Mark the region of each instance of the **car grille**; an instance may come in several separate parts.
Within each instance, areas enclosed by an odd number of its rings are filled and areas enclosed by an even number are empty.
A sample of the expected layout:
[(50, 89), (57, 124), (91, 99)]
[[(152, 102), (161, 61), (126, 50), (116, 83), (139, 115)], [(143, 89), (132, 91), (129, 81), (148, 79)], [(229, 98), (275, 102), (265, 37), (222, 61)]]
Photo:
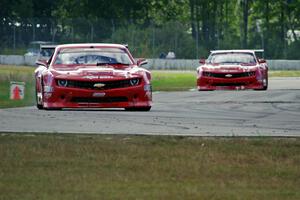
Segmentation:
[[(68, 80), (67, 85), (64, 87), (77, 88), (86, 89), (103, 90), (121, 88), (130, 87), (139, 85), (141, 82), (140, 78), (137, 85), (132, 85), (129, 81), (133, 79), (124, 79), (126, 80), (108, 81), (96, 81), (98, 82), (92, 81), (80, 81)], [(58, 79), (56, 82), (57, 86), (58, 84)]]
[(220, 78), (226, 78), (230, 79), (233, 78), (250, 77), (255, 76), (255, 71), (251, 71), (253, 72), (249, 72), (235, 73), (221, 73), (207, 72), (203, 72), (203, 76), (209, 77)]
[(127, 102), (128, 100), (128, 98), (126, 97), (102, 97), (98, 98), (92, 97), (73, 97), (71, 100), (71, 102), (78, 103), (110, 103)]

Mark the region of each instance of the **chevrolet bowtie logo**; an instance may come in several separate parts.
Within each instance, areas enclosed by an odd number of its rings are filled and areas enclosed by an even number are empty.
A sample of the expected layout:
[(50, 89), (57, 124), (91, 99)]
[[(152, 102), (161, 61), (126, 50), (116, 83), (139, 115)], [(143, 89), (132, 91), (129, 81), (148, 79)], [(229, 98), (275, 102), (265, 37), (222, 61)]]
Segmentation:
[(99, 88), (101, 88), (105, 86), (105, 84), (101, 83), (98, 83), (94, 84), (94, 87)]

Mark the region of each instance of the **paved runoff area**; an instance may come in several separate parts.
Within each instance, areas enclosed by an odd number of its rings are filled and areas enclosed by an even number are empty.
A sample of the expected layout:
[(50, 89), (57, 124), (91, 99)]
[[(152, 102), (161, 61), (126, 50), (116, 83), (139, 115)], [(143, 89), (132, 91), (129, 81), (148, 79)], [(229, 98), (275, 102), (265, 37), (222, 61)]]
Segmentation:
[(4, 109), (0, 110), (0, 132), (5, 133), (12, 133), (16, 132), (29, 133), (81, 133), (104, 134), (128, 134), (161, 135), (204, 136), (261, 136), (300, 137), (300, 78), (273, 78), (269, 80), (269, 89), (266, 91), (216, 91), (200, 92), (195, 90), (182, 92), (155, 92), (153, 95), (154, 106), (150, 112), (128, 112), (121, 109), (79, 109), (75, 110), (69, 109), (61, 111), (51, 111), (39, 110), (34, 107)]

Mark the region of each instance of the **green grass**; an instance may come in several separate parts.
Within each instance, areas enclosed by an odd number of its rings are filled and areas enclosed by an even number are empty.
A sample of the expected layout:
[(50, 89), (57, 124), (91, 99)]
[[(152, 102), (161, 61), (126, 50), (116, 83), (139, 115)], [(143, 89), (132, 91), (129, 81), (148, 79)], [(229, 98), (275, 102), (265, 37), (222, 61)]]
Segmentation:
[(154, 91), (182, 91), (190, 89), (195, 87), (196, 85), (196, 72), (188, 71), (152, 71), (152, 86)]
[(273, 70), (275, 71), (269, 71), (269, 77), (300, 77), (300, 70), (287, 70), (283, 71), (277, 70)]
[[(13, 107), (26, 106), (35, 104), (34, 85), (34, 79), (33, 77), (34, 67), (14, 66), (0, 65), (0, 108)], [(192, 71), (152, 71), (152, 81), (153, 91), (185, 91), (196, 87), (196, 72)], [(9, 89), (10, 81), (21, 81), (26, 83), (25, 94), (25, 99), (17, 101), (9, 99)], [(298, 71), (270, 71), (269, 74), (270, 77), (300, 77), (300, 70)]]
[(294, 139), (248, 138), (212, 139), (185, 137), (113, 136), (109, 135), (51, 135), (1, 134), (0, 139), (0, 199), (4, 200), (17, 199), (29, 200), (34, 199), (87, 199), (217, 199), (300, 199), (300, 139)]

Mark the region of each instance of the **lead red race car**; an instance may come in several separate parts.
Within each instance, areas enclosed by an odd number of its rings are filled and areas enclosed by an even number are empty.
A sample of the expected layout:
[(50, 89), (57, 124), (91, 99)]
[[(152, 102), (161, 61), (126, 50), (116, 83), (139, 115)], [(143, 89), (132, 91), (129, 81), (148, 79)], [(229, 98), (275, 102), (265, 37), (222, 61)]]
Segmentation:
[(264, 50), (218, 50), (216, 51), (212, 51), (207, 60), (203, 59), (199, 60), (201, 65), (197, 68), (197, 87), (199, 91), (214, 90), (242, 90), (246, 89), (263, 90), (267, 90), (268, 86), (268, 67), (266, 61), (263, 59), (259, 59), (256, 55), (256, 53), (262, 53)]
[(151, 74), (148, 70), (140, 67), (148, 62), (144, 59), (138, 59), (137, 61), (133, 58), (126, 45), (97, 43), (95, 44), (74, 44), (58, 45), (50, 59), (47, 62), (37, 61), (38, 67), (35, 71), (37, 109), (44, 109), (81, 108), (123, 108), (130, 111), (150, 111), (152, 103)]

